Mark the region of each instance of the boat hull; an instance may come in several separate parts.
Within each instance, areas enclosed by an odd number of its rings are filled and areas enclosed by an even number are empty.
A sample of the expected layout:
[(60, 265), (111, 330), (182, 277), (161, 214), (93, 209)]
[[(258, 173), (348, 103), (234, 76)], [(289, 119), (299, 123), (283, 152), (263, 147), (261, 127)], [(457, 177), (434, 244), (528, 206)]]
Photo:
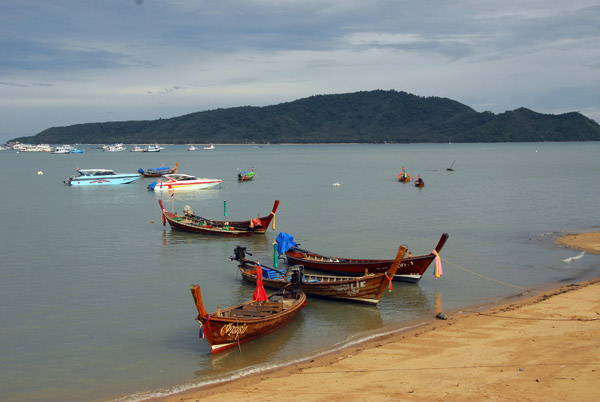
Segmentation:
[(96, 176), (85, 177), (87, 176), (79, 177), (73, 177), (64, 182), (66, 184), (77, 187), (86, 186), (109, 185), (123, 184), (127, 184), (141, 178), (141, 176), (137, 174), (129, 174), (125, 175)]
[[(165, 209), (161, 199), (159, 202), (163, 216), (163, 225), (167, 222), (174, 229), (195, 233), (225, 236), (226, 237), (237, 237), (250, 236), (254, 234), (265, 234), (274, 217), (279, 205), (280, 201), (275, 200), (272, 211), (269, 215), (246, 221), (219, 221), (207, 219), (196, 215), (190, 216), (181, 215), (169, 212)], [(228, 229), (218, 230), (226, 226)]]
[[(268, 296), (268, 301), (260, 302), (251, 300), (236, 306), (205, 315), (201, 312), (203, 308), (199, 308), (199, 313), (196, 319), (201, 326), (200, 338), (204, 337), (207, 341), (213, 354), (218, 353), (230, 348), (250, 341), (277, 330), (292, 321), (306, 304), (306, 295), (301, 291), (289, 291), (286, 295), (285, 290), (281, 290)], [(193, 284), (190, 288), (197, 306), (202, 303), (199, 286)]]
[[(328, 257), (297, 248), (292, 248), (286, 252), (287, 263), (291, 265), (302, 265), (307, 268), (338, 274), (358, 276), (363, 275), (367, 272), (374, 273), (380, 273), (386, 271), (392, 264), (395, 260), (359, 259), (349, 259), (334, 257)], [(436, 257), (434, 253), (430, 254), (403, 258), (393, 278), (394, 280), (415, 283), (419, 281), (424, 273)], [(443, 233), (434, 251), (439, 253), (448, 239), (448, 233)]]
[(221, 184), (222, 180), (216, 180), (210, 180), (202, 181), (194, 183), (157, 183), (154, 187), (148, 186), (149, 189), (155, 191), (183, 190), (195, 190), (212, 188)]

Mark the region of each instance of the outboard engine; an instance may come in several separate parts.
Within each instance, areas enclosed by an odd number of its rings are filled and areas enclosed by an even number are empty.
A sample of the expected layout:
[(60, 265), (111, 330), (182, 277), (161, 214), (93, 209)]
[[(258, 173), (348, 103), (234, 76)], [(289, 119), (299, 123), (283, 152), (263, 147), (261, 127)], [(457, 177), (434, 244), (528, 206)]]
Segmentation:
[(245, 254), (252, 255), (252, 254), (246, 251), (247, 249), (247, 247), (236, 246), (236, 248), (234, 250), (234, 254), (235, 256), (231, 259), (235, 260), (240, 261), (246, 260), (245, 256), (247, 255)]
[(303, 271), (304, 267), (301, 265), (295, 265), (288, 269), (291, 271), (290, 282), (293, 286), (298, 286), (302, 283), (304, 275)]

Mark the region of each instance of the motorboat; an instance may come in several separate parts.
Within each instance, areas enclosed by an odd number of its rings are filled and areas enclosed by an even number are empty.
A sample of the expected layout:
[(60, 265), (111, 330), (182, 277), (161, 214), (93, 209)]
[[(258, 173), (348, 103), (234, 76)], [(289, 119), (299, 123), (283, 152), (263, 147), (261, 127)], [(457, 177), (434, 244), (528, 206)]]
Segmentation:
[(199, 178), (191, 175), (176, 173), (172, 174), (163, 175), (159, 180), (148, 185), (148, 190), (158, 191), (175, 189), (179, 190), (186, 189), (204, 189), (214, 187), (220, 184), (222, 181), (221, 179)]
[(203, 147), (203, 149), (208, 150), (216, 149), (215, 148), (213, 144), (211, 144), (208, 146)]
[(73, 186), (104, 185), (125, 184), (130, 183), (142, 177), (137, 173), (115, 173), (114, 170), (106, 169), (77, 169), (80, 175), (75, 175), (64, 181), (65, 184)]
[(163, 147), (162, 147), (156, 144), (157, 145), (150, 145), (142, 151), (145, 152), (159, 152), (165, 148)]
[(134, 146), (134, 148), (129, 151), (132, 152), (142, 152), (145, 150), (142, 147), (138, 146)]
[(54, 147), (50, 153), (53, 154), (70, 154), (73, 149), (73, 147), (69, 145), (60, 145), (62, 146), (58, 146)]
[(187, 151), (194, 151), (198, 149), (198, 148), (193, 145), (192, 145), (188, 147), (187, 146)]

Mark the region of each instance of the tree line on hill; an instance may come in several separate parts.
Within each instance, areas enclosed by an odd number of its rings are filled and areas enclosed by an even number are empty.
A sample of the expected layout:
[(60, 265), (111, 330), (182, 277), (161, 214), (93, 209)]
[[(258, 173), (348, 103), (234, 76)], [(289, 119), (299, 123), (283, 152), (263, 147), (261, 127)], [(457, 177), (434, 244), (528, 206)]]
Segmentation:
[(318, 95), (276, 105), (261, 107), (246, 106), (204, 111), (166, 119), (78, 124), (69, 126), (49, 128), (34, 136), (17, 138), (11, 141), (54, 144), (67, 143), (87, 143), (91, 144), (124, 143), (202, 144), (207, 143), (234, 144), (291, 143), (414, 143), (469, 142), (600, 141), (600, 125), (576, 111), (558, 115), (542, 114), (523, 108), (498, 114), (490, 112), (478, 112), (467, 106), (451, 99), (436, 97), (422, 97), (400, 91), (375, 90), (344, 94)]

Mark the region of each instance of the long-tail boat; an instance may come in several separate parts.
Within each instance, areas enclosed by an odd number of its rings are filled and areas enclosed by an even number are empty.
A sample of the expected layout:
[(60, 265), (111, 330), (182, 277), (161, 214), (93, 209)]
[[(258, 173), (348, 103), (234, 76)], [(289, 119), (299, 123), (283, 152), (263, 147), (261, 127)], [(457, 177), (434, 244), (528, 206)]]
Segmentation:
[(218, 307), (216, 312), (208, 314), (205, 310), (199, 285), (191, 285), (190, 289), (194, 299), (198, 313), (197, 320), (201, 326), (200, 337), (206, 339), (213, 354), (252, 340), (281, 328), (292, 320), (306, 304), (306, 296), (301, 289), (293, 285), (286, 287), (270, 295), (266, 296), (266, 300), (250, 300), (222, 310)]
[(158, 200), (162, 212), (163, 226), (168, 222), (172, 228), (184, 231), (195, 233), (218, 235), (229, 237), (234, 237), (251, 236), (254, 234), (265, 234), (271, 222), (275, 227), (275, 214), (280, 202), (279, 200), (275, 200), (271, 213), (268, 215), (245, 221), (229, 221), (213, 220), (196, 215), (190, 210), (184, 210), (183, 214), (168, 212), (164, 207), (162, 200)]
[[(290, 248), (285, 252), (288, 264), (293, 265), (302, 265), (306, 268), (314, 269), (338, 274), (358, 276), (362, 275), (366, 272), (378, 273), (387, 271), (395, 260), (373, 259), (363, 259), (332, 257), (319, 254), (294, 246)], [(393, 278), (395, 280), (415, 283), (419, 281), (424, 273), (435, 258), (439, 258), (439, 253), (448, 239), (448, 234), (444, 232), (433, 252), (429, 254), (416, 256), (410, 256), (403, 258)]]
[(257, 270), (261, 273), (263, 283), (265, 287), (277, 289), (284, 287), (294, 280), (299, 278), (299, 285), (303, 292), (308, 296), (364, 303), (376, 305), (393, 277), (407, 250), (404, 246), (400, 246), (396, 258), (387, 271), (376, 273), (366, 273), (360, 277), (350, 276), (340, 276), (322, 275), (306, 273), (301, 265), (294, 265), (283, 271), (263, 265), (245, 258), (246, 247), (237, 246), (234, 251), (235, 257), (231, 258), (240, 262), (238, 268), (244, 280), (253, 283), (257, 283)]
[(167, 166), (163, 166), (155, 168), (149, 168), (145, 170), (140, 168), (138, 171), (142, 176), (147, 177), (159, 177), (166, 174), (172, 174), (177, 172), (178, 166), (178, 161), (175, 166), (175, 167), (172, 168)]

